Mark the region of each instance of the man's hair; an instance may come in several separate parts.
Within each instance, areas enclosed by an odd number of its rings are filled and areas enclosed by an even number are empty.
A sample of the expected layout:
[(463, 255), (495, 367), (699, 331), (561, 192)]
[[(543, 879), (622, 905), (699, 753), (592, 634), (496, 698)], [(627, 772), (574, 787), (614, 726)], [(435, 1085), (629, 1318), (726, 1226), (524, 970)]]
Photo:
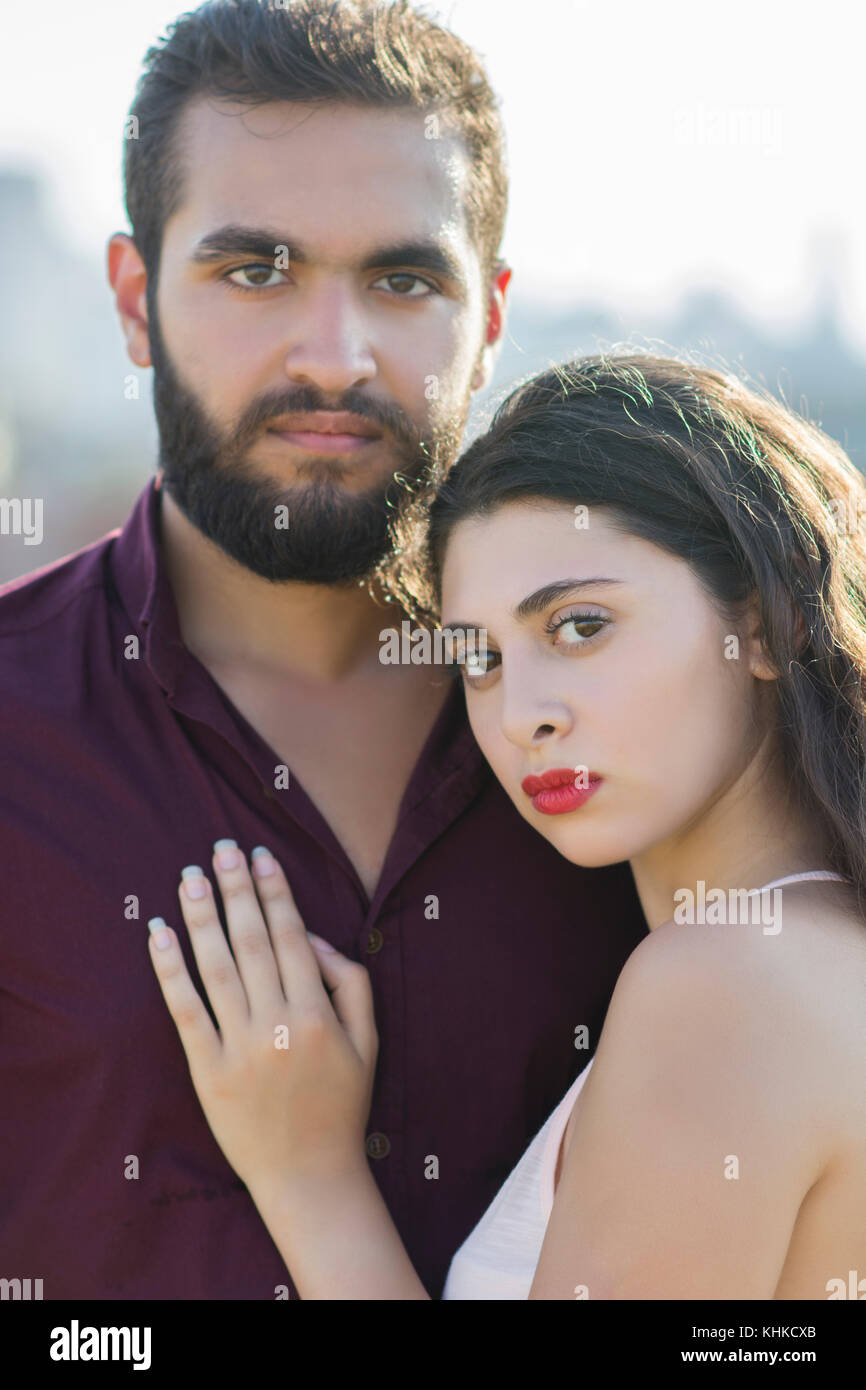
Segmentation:
[[(508, 188), (504, 138), (498, 104), (478, 55), (465, 43), (404, 0), (249, 0), (210, 0), (170, 25), (165, 38), (148, 50), (129, 115), (123, 163), (125, 202), (134, 241), (148, 274), (150, 293), (155, 289), (165, 223), (182, 204), (186, 171), (177, 133), (182, 111), (197, 97), (225, 98), (253, 106), (280, 100), (410, 111), (437, 118), (442, 133), (460, 136), (469, 155), (466, 222), (488, 280), (496, 262), (506, 214)], [(419, 125), (419, 134), (436, 127)]]

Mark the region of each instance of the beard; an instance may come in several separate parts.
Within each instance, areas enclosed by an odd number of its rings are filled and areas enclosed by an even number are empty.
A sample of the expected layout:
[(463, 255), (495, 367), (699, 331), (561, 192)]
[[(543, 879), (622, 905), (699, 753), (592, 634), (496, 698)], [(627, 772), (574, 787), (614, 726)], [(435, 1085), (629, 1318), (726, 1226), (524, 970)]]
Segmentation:
[[(206, 537), (247, 570), (273, 582), (297, 581), (329, 585), (368, 581), (390, 554), (400, 522), (421, 495), (430, 495), (458, 455), (469, 399), (431, 425), (425, 438), (408, 415), (392, 402), (372, 398), (360, 390), (349, 390), (335, 403), (326, 401), (314, 385), (291, 385), (253, 401), (232, 430), (221, 430), (181, 380), (164, 346), (154, 301), (148, 307), (154, 407), (159, 435), (159, 464), (164, 486), (187, 519)], [(245, 452), (272, 419), (280, 415), (318, 410), (343, 410), (373, 421), (384, 432), (378, 442), (383, 449), (390, 445), (396, 460), (388, 475), (361, 494), (340, 487), (339, 479), (353, 463), (331, 456), (311, 456), (298, 471), (311, 479), (308, 485), (287, 485), (258, 475)], [(277, 507), (286, 507), (289, 523), (286, 530), (276, 526)]]

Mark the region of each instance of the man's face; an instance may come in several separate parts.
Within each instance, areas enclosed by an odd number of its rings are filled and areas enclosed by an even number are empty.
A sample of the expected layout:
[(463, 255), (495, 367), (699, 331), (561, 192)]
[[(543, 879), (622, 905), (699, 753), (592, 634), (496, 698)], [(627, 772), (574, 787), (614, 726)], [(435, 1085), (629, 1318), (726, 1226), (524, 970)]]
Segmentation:
[(183, 203), (165, 225), (156, 297), (148, 293), (150, 351), (164, 484), (177, 504), (201, 531), (248, 569), (269, 579), (339, 584), (364, 577), (388, 551), (393, 506), (427, 476), (438, 477), (456, 458), (487, 335), (488, 290), (463, 215), (468, 162), (461, 144), (453, 139), (426, 139), (423, 114), (277, 102), (251, 109), (198, 99), (183, 114), (177, 140), (185, 175)]

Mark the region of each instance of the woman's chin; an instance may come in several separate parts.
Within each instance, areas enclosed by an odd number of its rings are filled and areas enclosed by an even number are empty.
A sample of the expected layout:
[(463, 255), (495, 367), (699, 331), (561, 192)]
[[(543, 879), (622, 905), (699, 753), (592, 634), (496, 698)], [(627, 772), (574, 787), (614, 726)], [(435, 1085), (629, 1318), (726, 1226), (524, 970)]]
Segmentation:
[(533, 824), (558, 852), (570, 862), (580, 867), (591, 868), (605, 867), (628, 860), (633, 852), (631, 845), (625, 844), (621, 838), (600, 835), (587, 832), (580, 833), (573, 827), (559, 826), (539, 827), (534, 819)]
[(599, 824), (591, 825), (588, 818), (581, 821), (583, 807), (566, 814), (555, 815), (536, 813), (522, 793), (520, 799), (512, 798), (516, 808), (523, 818), (567, 860), (579, 867), (592, 868), (606, 867), (629, 860), (636, 851), (636, 844), (634, 835), (612, 832), (609, 826), (605, 829)]
[(590, 853), (570, 847), (560, 849), (560, 853), (570, 862), (576, 866), (584, 868), (600, 868), (623, 862), (629, 855), (619, 852), (606, 852)]

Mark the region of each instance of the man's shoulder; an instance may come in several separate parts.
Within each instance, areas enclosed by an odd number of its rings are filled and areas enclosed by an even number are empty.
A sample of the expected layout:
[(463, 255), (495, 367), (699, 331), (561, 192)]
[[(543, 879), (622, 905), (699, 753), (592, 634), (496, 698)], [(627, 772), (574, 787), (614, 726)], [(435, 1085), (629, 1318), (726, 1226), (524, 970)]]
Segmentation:
[(89, 685), (105, 645), (110, 583), (107, 560), (113, 538), (112, 534), (0, 587), (0, 732), (11, 757), (11, 746), (21, 737), (29, 743), (40, 728), (45, 732), (46, 721), (63, 723), (78, 704), (82, 685)]
[(0, 585), (0, 663), (4, 662), (4, 652), (10, 640), (34, 634), (52, 623), (66, 620), (71, 605), (97, 605), (106, 593), (106, 560), (117, 534), (112, 532), (73, 552), (24, 575)]

